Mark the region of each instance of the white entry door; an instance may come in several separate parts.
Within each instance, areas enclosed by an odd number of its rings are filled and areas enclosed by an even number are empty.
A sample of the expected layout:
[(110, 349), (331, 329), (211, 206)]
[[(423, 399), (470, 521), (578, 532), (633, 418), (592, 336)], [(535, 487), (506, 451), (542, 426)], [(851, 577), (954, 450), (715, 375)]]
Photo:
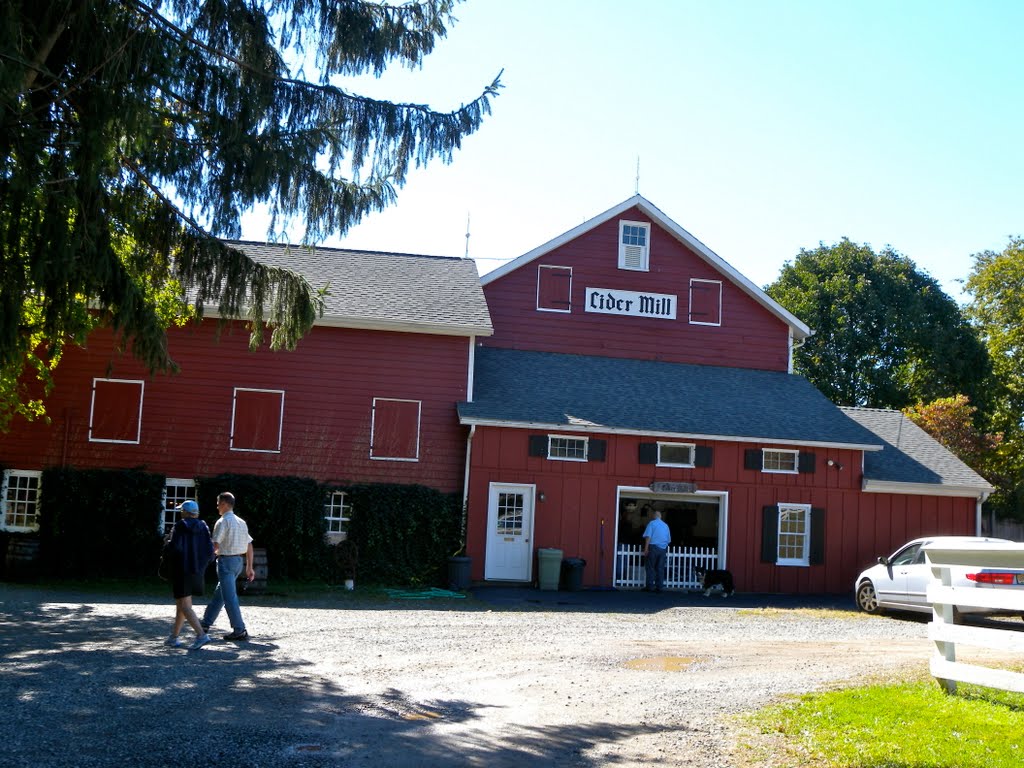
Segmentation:
[(516, 485), (491, 483), (489, 493), (488, 528), (484, 578), (490, 580), (530, 581), (532, 566), (532, 537), (535, 486), (529, 485)]

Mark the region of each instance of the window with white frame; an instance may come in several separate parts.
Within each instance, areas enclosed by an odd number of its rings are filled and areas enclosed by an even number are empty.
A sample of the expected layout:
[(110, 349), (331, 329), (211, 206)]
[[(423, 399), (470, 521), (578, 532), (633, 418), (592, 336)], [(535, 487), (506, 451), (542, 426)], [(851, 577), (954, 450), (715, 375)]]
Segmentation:
[(549, 435), (548, 450), (548, 459), (572, 461), (587, 461), (588, 438)]
[(163, 504), (163, 510), (161, 515), (160, 526), (161, 533), (165, 535), (171, 531), (179, 516), (176, 507), (186, 500), (196, 500), (194, 480), (173, 478), (166, 478)]
[(0, 489), (0, 528), (7, 531), (18, 532), (32, 532), (38, 530), (39, 493), (41, 478), (41, 471), (21, 470), (12, 469), (4, 471), (2, 485)]
[(637, 222), (620, 221), (618, 267), (622, 269), (640, 271), (647, 271), (649, 267), (649, 254), (650, 224)]
[(419, 443), (422, 403), (418, 400), (406, 400), (386, 398), (374, 398), (372, 406), (370, 458), (399, 461), (419, 461)]
[(803, 504), (779, 504), (778, 524), (777, 555), (777, 565), (793, 565), (804, 566), (809, 565), (810, 557), (811, 506)]
[(328, 535), (342, 536), (346, 535), (348, 524), (351, 518), (352, 508), (345, 492), (335, 491), (328, 495), (324, 508)]
[(232, 420), (230, 442), (230, 450), (275, 453), (280, 452), (284, 409), (284, 397), (286, 393), (282, 390), (256, 389), (236, 387), (233, 392)]
[(658, 457), (657, 464), (661, 466), (692, 467), (695, 465), (695, 444), (685, 443), (658, 442)]
[(537, 306), (538, 311), (562, 312), (566, 313), (571, 312), (571, 293), (572, 267), (546, 265), (538, 265)]
[(690, 280), (689, 303), (689, 323), (696, 325), (720, 326), (722, 321), (722, 282), (718, 280), (712, 280), (693, 278)]
[(798, 459), (799, 451), (795, 450), (781, 449), (763, 449), (762, 454), (762, 471), (768, 473), (798, 473)]
[(93, 378), (88, 436), (89, 442), (101, 442), (135, 444), (140, 443), (144, 387), (144, 382), (139, 380)]

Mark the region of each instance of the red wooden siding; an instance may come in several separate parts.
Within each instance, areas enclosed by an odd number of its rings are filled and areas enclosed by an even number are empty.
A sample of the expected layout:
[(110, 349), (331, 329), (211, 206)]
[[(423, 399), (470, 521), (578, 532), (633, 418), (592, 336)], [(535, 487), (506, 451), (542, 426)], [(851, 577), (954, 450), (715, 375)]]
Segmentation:
[(237, 450), (275, 452), (281, 449), (281, 433), (284, 410), (284, 392), (275, 390), (256, 390), (236, 387), (234, 394), (232, 425), (230, 438), (231, 448)]
[[(694, 482), (699, 490), (728, 493), (726, 566), (733, 572), (738, 590), (762, 592), (851, 593), (854, 577), (880, 554), (887, 554), (908, 539), (927, 534), (974, 534), (975, 499), (861, 493), (860, 451), (815, 448), (816, 472), (799, 474), (776, 474), (744, 469), (743, 452), (752, 445), (726, 442), (703, 442), (714, 450), (711, 468), (662, 467), (638, 463), (639, 443), (650, 440), (632, 436), (594, 435), (609, 442), (605, 462), (563, 462), (528, 456), (528, 430), (479, 427), (473, 441), (469, 506), (468, 553), (473, 559), (473, 578), (483, 579), (488, 489), (491, 482), (535, 484), (538, 492), (532, 547), (559, 547), (567, 557), (583, 557), (588, 563), (583, 576), (587, 585), (611, 585), (613, 575), (618, 487), (647, 487), (652, 481)], [(825, 510), (825, 560), (820, 566), (782, 566), (761, 562), (762, 509), (781, 503), (806, 504)]]
[(416, 460), (419, 454), (418, 447), (420, 408), (420, 401), (393, 400), (381, 398), (374, 401), (373, 433), (371, 441), (371, 453), (374, 458), (389, 459)]
[[(483, 286), (496, 333), (481, 343), (499, 347), (788, 371), (788, 326), (668, 233), (652, 223), (649, 272), (618, 270), (619, 220), (610, 220), (541, 257), (540, 264), (572, 268), (571, 313), (537, 311), (539, 263), (530, 263)], [(597, 314), (584, 312), (584, 295), (587, 287), (676, 295), (677, 313), (675, 320)], [(689, 320), (690, 279), (722, 280), (721, 326), (691, 324)], [(620, 220), (651, 221), (636, 208), (621, 215)], [(708, 306), (701, 306), (700, 312), (712, 311)]]
[[(171, 331), (169, 349), (182, 371), (176, 375), (150, 375), (129, 357), (115, 352), (109, 332), (96, 332), (85, 349), (69, 348), (58, 369), (56, 390), (46, 401), (52, 424), (16, 422), (0, 442), (0, 464), (17, 469), (38, 469), (61, 464), (84, 468), (141, 467), (173, 477), (191, 478), (224, 472), (304, 476), (327, 482), (387, 482), (420, 483), (448, 492), (461, 490), (467, 429), (458, 423), (455, 404), (467, 398), (468, 338), (317, 327), (292, 352), (248, 351), (248, 332), (239, 326), (216, 337), (216, 323), (208, 321), (201, 326)], [(91, 386), (94, 377), (146, 380), (139, 445), (88, 442)], [(236, 388), (284, 391), (284, 415), (278, 453), (231, 450), (232, 405)], [(420, 401), (419, 461), (376, 461), (369, 458), (373, 398)], [(251, 434), (247, 439), (267, 444)]]

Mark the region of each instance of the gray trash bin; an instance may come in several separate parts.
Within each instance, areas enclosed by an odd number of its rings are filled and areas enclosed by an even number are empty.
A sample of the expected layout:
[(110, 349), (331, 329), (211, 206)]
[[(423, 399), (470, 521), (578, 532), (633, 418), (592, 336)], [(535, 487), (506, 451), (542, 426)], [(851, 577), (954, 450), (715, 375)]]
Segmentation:
[(553, 548), (541, 548), (537, 550), (538, 564), (538, 582), (540, 590), (557, 591), (559, 586), (561, 565), (563, 554), (562, 550)]

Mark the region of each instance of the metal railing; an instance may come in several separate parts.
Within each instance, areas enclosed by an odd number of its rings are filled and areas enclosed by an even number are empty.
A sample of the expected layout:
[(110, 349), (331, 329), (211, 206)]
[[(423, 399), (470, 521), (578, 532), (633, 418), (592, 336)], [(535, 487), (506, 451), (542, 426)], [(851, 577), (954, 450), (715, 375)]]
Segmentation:
[[(710, 570), (718, 568), (718, 556), (715, 548), (693, 547), (671, 547), (667, 550), (665, 584), (666, 589), (694, 590), (699, 589), (700, 585), (694, 573), (694, 568), (698, 566)], [(646, 579), (642, 545), (620, 544), (616, 553), (614, 586), (618, 588), (644, 588)]]

